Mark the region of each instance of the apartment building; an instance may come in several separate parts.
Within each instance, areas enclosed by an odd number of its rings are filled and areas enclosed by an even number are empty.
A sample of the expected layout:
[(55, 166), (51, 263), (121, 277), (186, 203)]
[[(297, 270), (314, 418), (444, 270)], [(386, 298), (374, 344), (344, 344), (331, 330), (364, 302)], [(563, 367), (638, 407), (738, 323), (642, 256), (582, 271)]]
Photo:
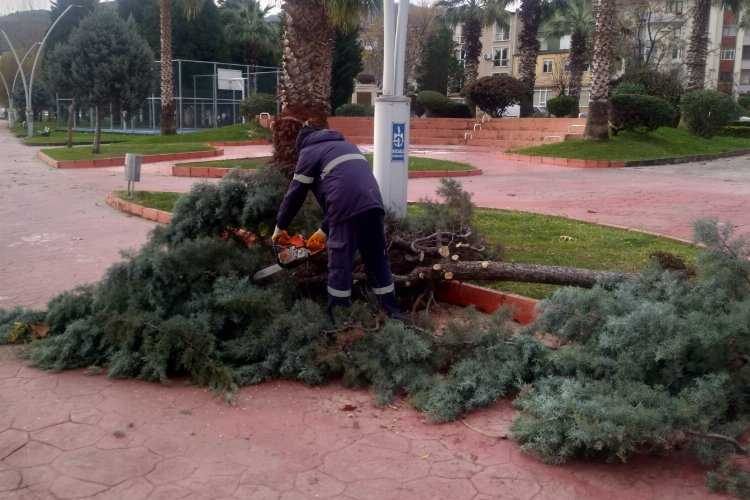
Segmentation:
[[(630, 22), (635, 24), (632, 31), (638, 34), (639, 41), (633, 44), (633, 50), (641, 51), (641, 57), (663, 70), (683, 69), (692, 26), (690, 13), (696, 0), (636, 0), (625, 15), (631, 16)], [(750, 30), (741, 29), (734, 14), (714, 6), (710, 15), (708, 60), (706, 74), (706, 86), (734, 95), (750, 93)], [(508, 24), (485, 27), (482, 37), (483, 53), (479, 68), (479, 77), (503, 73), (518, 77), (519, 69), (517, 48), (520, 23), (516, 14), (511, 12)], [(541, 36), (540, 41), (540, 51), (537, 59), (536, 86), (534, 96), (534, 105), (542, 109), (546, 107), (547, 100), (557, 95), (566, 76), (570, 46), (570, 37), (554, 38)], [(584, 73), (580, 104), (580, 108), (585, 112), (589, 99), (590, 74), (588, 70)], [(454, 30), (454, 38), (458, 60), (464, 60), (462, 28), (458, 25)], [(640, 5), (639, 11), (634, 5)]]

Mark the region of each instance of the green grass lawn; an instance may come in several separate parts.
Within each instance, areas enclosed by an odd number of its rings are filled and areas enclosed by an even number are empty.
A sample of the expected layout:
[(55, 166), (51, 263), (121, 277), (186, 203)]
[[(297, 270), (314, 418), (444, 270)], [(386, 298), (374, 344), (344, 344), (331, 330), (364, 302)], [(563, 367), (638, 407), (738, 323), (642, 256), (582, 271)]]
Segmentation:
[[(477, 209), (476, 228), (492, 243), (501, 244), (505, 250), (504, 261), (566, 266), (614, 271), (637, 272), (649, 261), (650, 254), (657, 251), (670, 252), (681, 257), (688, 263), (694, 263), (697, 251), (696, 247), (670, 239), (558, 217), (519, 212), (489, 209)], [(536, 298), (543, 298), (550, 295), (557, 287), (553, 285), (502, 282), (491, 285), (495, 288)]]
[(750, 148), (750, 139), (720, 136), (706, 139), (692, 135), (685, 129), (661, 128), (651, 133), (645, 134), (633, 132), (622, 132), (608, 142), (588, 141), (577, 139), (546, 145), (520, 149), (515, 152), (529, 155), (581, 159), (622, 161), (655, 159), (685, 156), (721, 153)]
[(41, 150), (47, 155), (56, 160), (80, 160), (105, 158), (121, 156), (126, 153), (147, 154), (160, 154), (199, 151), (205, 151), (211, 149), (210, 145), (203, 143), (184, 143), (146, 144), (130, 142), (120, 143), (102, 145), (100, 154), (93, 154), (90, 146), (79, 146), (71, 148), (51, 148)]
[(200, 167), (229, 168), (248, 169), (255, 169), (269, 162), (273, 158), (269, 156), (262, 157), (238, 159), (230, 159), (199, 162), (179, 163), (175, 166)]
[[(30, 139), (24, 138), (23, 143), (31, 146), (38, 145), (46, 146), (49, 145), (58, 145), (63, 146), (67, 144), (67, 130), (52, 130), (49, 136), (42, 136), (38, 135)], [(132, 138), (130, 134), (112, 133), (102, 133), (102, 143), (107, 143), (126, 142)], [(89, 132), (74, 132), (73, 137), (73, 141), (74, 145), (84, 145), (93, 143), (94, 134)]]
[(117, 191), (116, 194), (121, 198), (147, 207), (165, 211), (172, 212), (175, 204), (182, 193), (168, 192), (140, 191), (133, 192), (132, 196), (128, 196), (127, 191)]
[[(474, 169), (471, 165), (463, 163), (437, 159), (421, 157), (409, 156), (409, 171), (468, 171)], [(372, 165), (373, 159), (373, 154), (366, 154), (368, 160)]]
[[(670, 239), (558, 217), (521, 212), (489, 209), (477, 209), (475, 220), (476, 227), (487, 239), (489, 243), (503, 245), (505, 261), (588, 268), (598, 270), (637, 272), (647, 264), (652, 253), (658, 251), (669, 252), (681, 257), (688, 263), (695, 263), (697, 247)], [(551, 285), (503, 282), (482, 285), (535, 298), (546, 298), (558, 287)], [(171, 211), (180, 194), (167, 192), (136, 192), (136, 201), (146, 206)], [(410, 205), (410, 211), (419, 210), (418, 205)]]
[(260, 125), (254, 124), (243, 124), (233, 125), (212, 129), (204, 129), (199, 131), (169, 136), (153, 135), (141, 135), (135, 136), (128, 142), (143, 144), (154, 144), (208, 142), (218, 142), (241, 141), (253, 139), (266, 139), (270, 137), (270, 131), (259, 126)]

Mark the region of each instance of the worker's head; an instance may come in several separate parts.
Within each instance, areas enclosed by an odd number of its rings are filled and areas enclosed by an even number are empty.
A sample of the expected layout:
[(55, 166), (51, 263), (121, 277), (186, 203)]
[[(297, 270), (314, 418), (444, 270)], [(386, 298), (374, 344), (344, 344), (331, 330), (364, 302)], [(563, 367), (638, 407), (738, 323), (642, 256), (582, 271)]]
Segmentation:
[(296, 144), (296, 150), (299, 155), (300, 149), (301, 151), (303, 141), (311, 134), (317, 131), (321, 130), (321, 127), (315, 125), (307, 121), (300, 130), (297, 137)]

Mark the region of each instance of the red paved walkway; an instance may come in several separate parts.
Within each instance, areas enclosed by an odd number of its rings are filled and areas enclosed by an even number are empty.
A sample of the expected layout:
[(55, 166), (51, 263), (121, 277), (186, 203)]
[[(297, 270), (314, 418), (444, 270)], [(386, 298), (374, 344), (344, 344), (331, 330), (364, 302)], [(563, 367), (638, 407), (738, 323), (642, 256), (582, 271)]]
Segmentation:
[(78, 372), (48, 374), (24, 367), (8, 348), (0, 348), (0, 499), (94, 498), (99, 499), (227, 499), (288, 500), (322, 498), (387, 500), (592, 499), (682, 500), (714, 497), (705, 492), (703, 474), (695, 465), (673, 458), (641, 458), (626, 464), (584, 464), (548, 467), (522, 453), (512, 441), (495, 437), (504, 435), (513, 412), (506, 403), (468, 417), (466, 424), (430, 425), (406, 405), (376, 409), (369, 394), (333, 386), (311, 388), (292, 383), (269, 383), (241, 390), (235, 406), (229, 407), (206, 391), (175, 382), (169, 387), (135, 381), (115, 381)]

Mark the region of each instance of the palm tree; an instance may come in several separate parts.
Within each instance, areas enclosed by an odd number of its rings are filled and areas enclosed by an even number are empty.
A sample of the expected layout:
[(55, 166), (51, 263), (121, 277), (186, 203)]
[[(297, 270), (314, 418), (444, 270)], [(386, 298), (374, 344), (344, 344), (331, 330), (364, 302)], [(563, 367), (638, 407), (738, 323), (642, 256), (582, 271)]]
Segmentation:
[(296, 162), (295, 142), (297, 134), (305, 120), (324, 127), (330, 112), (331, 78), (334, 31), (337, 27), (345, 31), (356, 28), (359, 24), (361, 14), (376, 7), (378, 0), (285, 0), (282, 7), (284, 14), (284, 32), (281, 85), (279, 91), (282, 111), (274, 126), (274, 162), (281, 168), (287, 169)]
[(225, 27), (229, 41), (244, 47), (244, 59), (246, 63), (253, 65), (258, 64), (263, 55), (277, 53), (279, 45), (279, 32), (276, 24), (267, 21), (266, 16), (271, 12), (271, 7), (262, 7), (257, 0), (220, 0), (219, 5), (221, 9), (223, 23)]
[[(159, 0), (160, 10), (160, 64), (161, 110), (160, 129), (162, 135), (176, 135), (174, 91), (174, 78), (172, 62), (172, 0)], [(189, 17), (196, 15), (205, 0), (181, 0), (184, 9)]]
[(613, 48), (615, 36), (616, 11), (615, 0), (598, 0), (594, 8), (596, 22), (594, 36), (592, 64), (592, 78), (588, 117), (585, 132), (586, 139), (609, 140), (609, 87), (613, 54)]
[(498, 24), (508, 24), (509, 16), (506, 8), (513, 4), (513, 0), (442, 0), (436, 4), (447, 9), (447, 19), (454, 26), (461, 24), (464, 43), (465, 57), (465, 80), (464, 87), (468, 86), (478, 78), (478, 70), (482, 49), (481, 39), (483, 27)]
[(706, 64), (708, 53), (708, 33), (711, 7), (714, 3), (725, 9), (733, 10), (738, 16), (747, 0), (697, 0), (691, 13), (692, 17), (692, 27), (686, 57), (686, 65), (688, 69), (688, 75), (687, 90), (699, 90), (704, 88), (705, 84)]
[[(590, 56), (590, 41), (594, 26), (591, 0), (570, 0), (555, 12), (550, 20), (545, 24), (545, 31), (552, 36), (561, 37), (569, 34), (571, 36), (569, 62), (570, 79), (569, 86), (569, 95), (575, 98), (577, 103), (580, 98), (581, 86), (584, 71)], [(576, 104), (576, 117), (578, 108)]]
[(537, 58), (540, 48), (539, 35), (540, 25), (547, 19), (563, 4), (563, 0), (523, 0), (517, 14), (521, 24), (518, 44), (519, 60), (519, 78), (526, 88), (526, 94), (520, 104), (520, 112), (522, 117), (533, 115), (533, 99), (536, 77)]

